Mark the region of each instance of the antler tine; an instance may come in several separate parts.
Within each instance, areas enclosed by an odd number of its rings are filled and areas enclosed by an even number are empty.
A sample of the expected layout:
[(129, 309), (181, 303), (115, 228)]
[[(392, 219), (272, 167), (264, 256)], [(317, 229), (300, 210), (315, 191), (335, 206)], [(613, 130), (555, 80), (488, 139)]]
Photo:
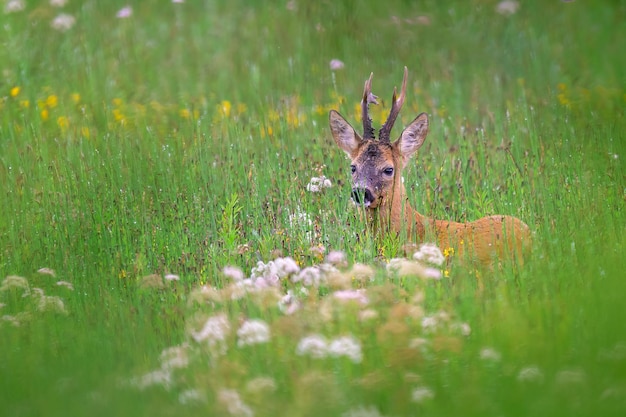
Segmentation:
[(397, 96), (397, 91), (395, 87), (392, 99), (392, 106), (387, 120), (380, 130), (379, 137), (380, 141), (390, 142), (390, 135), (391, 131), (396, 119), (399, 114), (404, 102), (406, 95), (406, 90), (408, 74), (408, 70), (406, 66), (404, 68), (404, 74), (401, 92), (399, 96)]
[(369, 114), (369, 104), (371, 103), (378, 104), (376, 96), (371, 93), (371, 88), (373, 75), (373, 71), (370, 75), (369, 79), (365, 81), (363, 97), (361, 102), (362, 112), (363, 132), (364, 130), (363, 137), (365, 139), (375, 139), (374, 130), (372, 127), (372, 120)]

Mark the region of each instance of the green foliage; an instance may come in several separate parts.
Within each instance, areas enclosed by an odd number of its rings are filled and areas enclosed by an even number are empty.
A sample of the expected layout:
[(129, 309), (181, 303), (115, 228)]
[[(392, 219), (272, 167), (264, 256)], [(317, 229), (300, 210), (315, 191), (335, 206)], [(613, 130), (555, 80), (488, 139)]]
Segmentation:
[[(621, 2), (525, 1), (509, 16), (497, 12), (499, 2), (490, 0), (406, 2), (305, 1), (70, 1), (61, 6), (44, 0), (3, 2), (0, 67), (0, 409), (7, 415), (250, 415), (238, 401), (258, 415), (356, 415), (369, 411), (388, 416), (421, 413), (433, 415), (623, 415), (626, 381), (624, 282), (626, 178), (626, 71), (626, 9)], [(392, 137), (421, 111), (429, 113), (431, 130), (424, 146), (403, 172), (410, 202), (421, 214), (460, 222), (498, 213), (521, 217), (534, 231), (532, 254), (520, 268), (505, 261), (489, 270), (474, 269), (449, 252), (439, 280), (421, 280), (414, 264), (388, 270), (392, 258), (411, 255), (402, 236), (376, 237), (350, 202), (349, 164), (331, 139), (327, 124), (328, 110), (337, 109), (356, 127), (363, 81), (374, 71), (373, 90), (382, 103), (371, 108), (375, 127), (385, 119), (393, 86), (399, 84), (405, 64), (409, 69), (409, 93)], [(295, 353), (300, 339), (317, 332), (329, 341), (352, 335), (361, 345), (362, 363), (339, 355), (319, 359)], [(287, 273), (268, 292), (248, 293), (249, 279), (270, 278), (271, 262), (290, 257), (319, 285), (306, 285)], [(225, 355), (214, 355), (208, 344), (194, 339), (208, 318), (223, 315), (229, 326)], [(250, 346), (238, 345), (243, 322), (262, 319), (270, 327), (271, 341)], [(170, 385), (141, 377), (160, 369), (182, 345), (189, 366), (175, 369)], [(359, 290), (369, 303), (336, 303), (335, 292)], [(335, 272), (319, 271), (333, 250), (345, 253)], [(446, 325), (429, 333), (421, 321), (435, 316)], [(327, 178), (332, 186), (312, 193), (311, 178)], [(58, 29), (61, 14), (75, 18), (66, 30)], [(127, 2), (133, 8), (130, 18), (115, 18)], [(341, 59), (344, 69), (329, 69), (331, 59)]]

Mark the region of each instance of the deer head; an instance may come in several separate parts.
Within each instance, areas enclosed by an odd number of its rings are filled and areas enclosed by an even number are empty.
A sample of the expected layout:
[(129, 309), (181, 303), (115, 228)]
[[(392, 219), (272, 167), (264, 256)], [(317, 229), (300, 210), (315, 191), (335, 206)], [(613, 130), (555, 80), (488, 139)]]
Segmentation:
[(405, 66), (401, 92), (398, 97), (395, 87), (390, 112), (386, 121), (380, 129), (378, 141), (375, 137), (372, 121), (369, 115), (369, 103), (377, 104), (377, 97), (371, 93), (372, 75), (366, 80), (361, 104), (362, 110), (363, 136), (359, 136), (353, 127), (336, 110), (331, 110), (329, 116), (330, 127), (334, 140), (341, 149), (345, 151), (351, 160), (351, 166), (353, 186), (351, 195), (354, 202), (372, 210), (384, 205), (394, 198), (399, 198), (404, 192), (401, 179), (401, 172), (409, 159), (422, 145), (428, 132), (428, 118), (426, 113), (421, 113), (407, 126), (396, 141), (390, 142), (390, 136), (391, 130), (405, 99), (408, 71)]

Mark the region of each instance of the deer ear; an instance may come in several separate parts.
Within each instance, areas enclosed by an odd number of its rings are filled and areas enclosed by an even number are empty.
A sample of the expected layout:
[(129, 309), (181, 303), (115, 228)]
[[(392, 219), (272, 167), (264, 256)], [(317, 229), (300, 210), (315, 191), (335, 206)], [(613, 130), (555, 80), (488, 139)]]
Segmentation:
[(423, 144), (428, 132), (428, 117), (426, 113), (422, 113), (405, 128), (400, 137), (394, 144), (394, 145), (399, 151), (403, 158), (405, 164), (408, 160)]
[(360, 145), (363, 143), (363, 139), (359, 136), (351, 125), (335, 110), (331, 110), (329, 114), (329, 123), (333, 138), (339, 147), (347, 153), (350, 158), (354, 158)]

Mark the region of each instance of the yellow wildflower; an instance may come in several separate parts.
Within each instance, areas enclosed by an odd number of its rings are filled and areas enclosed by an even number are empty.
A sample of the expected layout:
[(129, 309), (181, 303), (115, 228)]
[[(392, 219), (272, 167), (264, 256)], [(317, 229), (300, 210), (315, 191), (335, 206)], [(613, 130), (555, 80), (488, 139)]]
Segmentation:
[(444, 257), (448, 258), (449, 257), (453, 255), (454, 255), (455, 251), (453, 247), (449, 247), (445, 249), (444, 249), (443, 253)]
[(45, 107), (40, 113), (41, 119), (45, 121), (48, 120), (49, 117), (49, 113), (47, 109)]
[(238, 103), (237, 106), (237, 114), (240, 115), (246, 112), (247, 111), (247, 107), (245, 103)]
[(123, 100), (119, 98), (114, 98), (112, 101), (113, 105), (117, 107), (118, 107), (122, 106)]
[(218, 111), (220, 115), (223, 118), (229, 118), (231, 113), (231, 108), (232, 106), (229, 100), (223, 100), (220, 104)]
[(12, 97), (16, 97), (20, 92), (20, 87), (18, 86), (14, 86), (16, 87), (11, 88), (10, 92), (10, 96)]
[(188, 119), (190, 118), (191, 114), (189, 110), (185, 108), (179, 110), (179, 114), (181, 118)]
[(71, 98), (74, 103), (77, 104), (80, 102), (81, 97), (79, 93), (73, 93), (72, 95), (71, 93)]
[(67, 128), (69, 125), (69, 119), (65, 116), (61, 116), (57, 118), (57, 123), (59, 127), (63, 130), (67, 129)]
[(124, 114), (118, 109), (113, 109), (113, 114), (115, 121), (121, 122), (122, 123), (124, 122), (126, 118)]
[(58, 97), (55, 95), (50, 95), (46, 98), (45, 105), (49, 108), (53, 108), (57, 106), (58, 102)]
[(90, 137), (90, 131), (88, 127), (82, 127), (81, 129), (81, 133), (85, 138), (89, 139)]
[(21, 100), (19, 103), (20, 107), (26, 109), (30, 107), (30, 103), (29, 100)]

